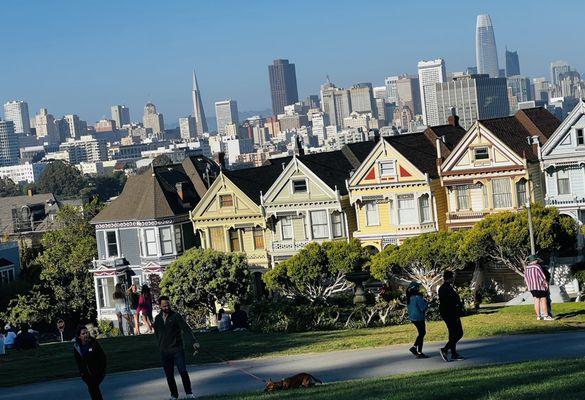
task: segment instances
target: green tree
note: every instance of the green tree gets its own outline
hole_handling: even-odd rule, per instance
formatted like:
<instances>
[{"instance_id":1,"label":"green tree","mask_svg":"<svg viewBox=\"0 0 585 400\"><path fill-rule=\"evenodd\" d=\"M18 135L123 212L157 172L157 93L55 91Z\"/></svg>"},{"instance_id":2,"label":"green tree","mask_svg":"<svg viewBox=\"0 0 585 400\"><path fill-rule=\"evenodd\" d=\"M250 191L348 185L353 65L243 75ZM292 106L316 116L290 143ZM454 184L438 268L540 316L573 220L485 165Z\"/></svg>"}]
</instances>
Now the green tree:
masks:
<instances>
[{"instance_id":1,"label":"green tree","mask_svg":"<svg viewBox=\"0 0 585 400\"><path fill-rule=\"evenodd\" d=\"M401 247L389 246L383 251L372 257L371 264L371 270L374 277L385 281L396 280L404 282L413 280L418 282L422 285L429 296L434 297L438 285L445 270L454 270L463 268L468 261L472 261L468 254L462 251L462 246L464 234L460 232L437 232L424 234L405 240Z\"/></svg>"},{"instance_id":2,"label":"green tree","mask_svg":"<svg viewBox=\"0 0 585 400\"><path fill-rule=\"evenodd\" d=\"M369 254L357 239L353 239L348 242L344 241L325 242L321 245L314 242L310 243L302 249L294 256L278 264L263 276L264 281L269 289L277 291L290 298L302 297L312 302L326 300L332 296L345 292L351 288L352 284L345 279L345 273L363 270L369 260Z\"/></svg>"},{"instance_id":3,"label":"green tree","mask_svg":"<svg viewBox=\"0 0 585 400\"><path fill-rule=\"evenodd\" d=\"M0 197L9 197L22 195L19 186L13 182L10 178L4 178L0 177Z\"/></svg>"},{"instance_id":4,"label":"green tree","mask_svg":"<svg viewBox=\"0 0 585 400\"><path fill-rule=\"evenodd\" d=\"M251 292L251 280L249 268L245 256L240 253L224 253L209 249L201 249L195 248L187 251L167 268L160 284L162 294L168 295L175 306L179 311L189 314L194 311L204 309L211 313L216 313L216 303L224 305L237 301L242 302L247 300Z\"/></svg>"},{"instance_id":5,"label":"green tree","mask_svg":"<svg viewBox=\"0 0 585 400\"><path fill-rule=\"evenodd\" d=\"M50 322L52 314L52 305L50 295L43 293L43 291L39 286L35 286L32 290L25 294L19 294L10 301L6 312L0 315L0 319L7 321L14 325L25 323L34 324L42 322Z\"/></svg>"},{"instance_id":6,"label":"green tree","mask_svg":"<svg viewBox=\"0 0 585 400\"><path fill-rule=\"evenodd\" d=\"M520 275L524 277L524 268L527 263L527 259L530 254L530 245L527 210L516 212L507 211L491 215L476 224L471 230L466 233L463 248L469 258L482 259L503 265ZM560 215L556 208L548 208L534 203L531 207L536 251L540 256L545 258L557 253L573 249L576 243L577 225L572 218Z\"/></svg>"},{"instance_id":7,"label":"green tree","mask_svg":"<svg viewBox=\"0 0 585 400\"><path fill-rule=\"evenodd\" d=\"M41 193L51 193L58 197L66 198L79 196L81 191L86 187L86 182L83 176L79 170L73 166L61 161L52 161L45 169L39 180L38 188Z\"/></svg>"},{"instance_id":8,"label":"green tree","mask_svg":"<svg viewBox=\"0 0 585 400\"><path fill-rule=\"evenodd\" d=\"M113 173L100 176L86 178L89 186L93 188L92 194L98 197L101 202L105 202L112 197L117 196L122 192L127 179L126 175L122 172L113 172Z\"/></svg>"}]
</instances>

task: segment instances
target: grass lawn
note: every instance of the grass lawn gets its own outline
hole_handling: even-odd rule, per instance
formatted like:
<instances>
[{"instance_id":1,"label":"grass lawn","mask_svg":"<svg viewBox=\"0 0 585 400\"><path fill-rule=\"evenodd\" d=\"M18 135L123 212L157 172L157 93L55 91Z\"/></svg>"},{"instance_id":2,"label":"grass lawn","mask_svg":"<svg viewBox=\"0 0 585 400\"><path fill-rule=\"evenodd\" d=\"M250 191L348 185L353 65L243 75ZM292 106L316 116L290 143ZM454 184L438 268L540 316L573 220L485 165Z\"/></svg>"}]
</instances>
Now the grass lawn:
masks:
<instances>
[{"instance_id":1,"label":"grass lawn","mask_svg":"<svg viewBox=\"0 0 585 400\"><path fill-rule=\"evenodd\" d=\"M326 400L352 400L356 399L381 400L438 400L442 399L523 400L553 399L578 400L585 398L585 360L581 358L568 360L551 360L438 371L360 380L328 384L308 389L300 389L270 394L256 393L210 397L203 399L260 400L275 400L290 399L307 400L311 399Z\"/></svg>"},{"instance_id":2,"label":"grass lawn","mask_svg":"<svg viewBox=\"0 0 585 400\"><path fill-rule=\"evenodd\" d=\"M212 350L218 355L230 360L267 356L279 356L293 354L388 346L394 344L410 343L416 337L415 329L411 324L379 328L283 334L262 334L250 332L212 333L197 335L199 341L205 349ZM473 338L512 334L556 332L564 330L585 328L585 302L554 305L553 309L559 319L551 322L535 320L532 306L520 306L495 309L483 309L480 313L463 318L465 334L464 338ZM12 386L61 378L76 377L78 373L71 343L46 344L37 349L18 352L12 351L0 359L0 387ZM99 340L108 356L108 373L157 367L161 367L154 336L150 335L143 335L138 337L118 337ZM427 341L445 340L447 335L443 322L432 322L427 325ZM201 353L195 358L188 356L188 363L208 363L217 361L205 353Z\"/></svg>"}]
</instances>

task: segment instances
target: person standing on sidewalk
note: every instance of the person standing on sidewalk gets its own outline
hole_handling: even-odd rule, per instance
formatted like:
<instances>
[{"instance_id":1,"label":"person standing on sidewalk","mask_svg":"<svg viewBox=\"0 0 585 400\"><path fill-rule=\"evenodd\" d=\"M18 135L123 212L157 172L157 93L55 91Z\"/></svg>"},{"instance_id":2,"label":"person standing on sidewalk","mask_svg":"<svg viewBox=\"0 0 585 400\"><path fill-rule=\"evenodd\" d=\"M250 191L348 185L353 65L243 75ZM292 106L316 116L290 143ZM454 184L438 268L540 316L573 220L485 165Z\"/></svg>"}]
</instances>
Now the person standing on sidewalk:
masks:
<instances>
[{"instance_id":1,"label":"person standing on sidewalk","mask_svg":"<svg viewBox=\"0 0 585 400\"><path fill-rule=\"evenodd\" d=\"M451 360L463 360L464 358L457 352L456 347L457 343L463 336L463 330L461 321L461 317L463 313L463 304L458 294L455 290L452 285L454 281L454 273L448 270L443 273L444 282L440 287L438 292L439 298L439 306L440 314L446 325L449 333L449 339L446 345L440 349L440 354L444 361L449 362L449 351L451 351Z\"/></svg>"},{"instance_id":2,"label":"person standing on sidewalk","mask_svg":"<svg viewBox=\"0 0 585 400\"><path fill-rule=\"evenodd\" d=\"M543 261L535 255L530 255L528 258L528 263L525 267L524 272L524 276L527 287L533 297L536 316L536 320L543 320L550 321L554 319L550 316L547 301L549 286L543 269L539 263Z\"/></svg>"},{"instance_id":3,"label":"person standing on sidewalk","mask_svg":"<svg viewBox=\"0 0 585 400\"><path fill-rule=\"evenodd\" d=\"M92 400L103 400L99 386L105 377L106 367L106 357L104 352L96 339L91 336L88 330L85 326L79 326L76 332L76 336L74 344L74 354L82 380L86 383L90 396Z\"/></svg>"},{"instance_id":4,"label":"person standing on sidewalk","mask_svg":"<svg viewBox=\"0 0 585 400\"><path fill-rule=\"evenodd\" d=\"M187 371L182 336L185 336L186 341L192 343L192 346L196 351L200 345L196 342L191 329L180 314L172 311L169 296L161 296L159 299L160 308L161 312L156 317L154 323L154 331L158 344L161 356L162 363L171 395L170 400L178 400L178 390L174 375L174 367L176 366L181 377L187 400L195 398L192 392L190 379Z\"/></svg>"},{"instance_id":5,"label":"person standing on sidewalk","mask_svg":"<svg viewBox=\"0 0 585 400\"><path fill-rule=\"evenodd\" d=\"M420 284L413 281L406 290L408 316L410 321L414 324L417 330L418 334L413 346L408 350L419 359L429 357L422 352L422 351L426 329L425 317L426 317L427 304L420 292Z\"/></svg>"}]
</instances>

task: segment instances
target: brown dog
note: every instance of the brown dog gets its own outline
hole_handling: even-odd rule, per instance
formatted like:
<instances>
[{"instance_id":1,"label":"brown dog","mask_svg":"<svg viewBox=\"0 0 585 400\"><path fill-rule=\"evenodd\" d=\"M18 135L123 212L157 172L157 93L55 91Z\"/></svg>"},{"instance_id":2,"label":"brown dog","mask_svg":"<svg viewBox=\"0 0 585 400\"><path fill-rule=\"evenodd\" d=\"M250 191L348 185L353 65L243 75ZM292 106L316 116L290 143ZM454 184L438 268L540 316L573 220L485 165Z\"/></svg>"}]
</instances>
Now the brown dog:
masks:
<instances>
[{"instance_id":1,"label":"brown dog","mask_svg":"<svg viewBox=\"0 0 585 400\"><path fill-rule=\"evenodd\" d=\"M302 387L306 388L314 385L317 383L322 384L322 381L307 373L300 373L293 376L283 379L283 380L274 382L270 380L267 383L264 390L266 392L271 392L281 390L285 390L298 388Z\"/></svg>"}]
</instances>

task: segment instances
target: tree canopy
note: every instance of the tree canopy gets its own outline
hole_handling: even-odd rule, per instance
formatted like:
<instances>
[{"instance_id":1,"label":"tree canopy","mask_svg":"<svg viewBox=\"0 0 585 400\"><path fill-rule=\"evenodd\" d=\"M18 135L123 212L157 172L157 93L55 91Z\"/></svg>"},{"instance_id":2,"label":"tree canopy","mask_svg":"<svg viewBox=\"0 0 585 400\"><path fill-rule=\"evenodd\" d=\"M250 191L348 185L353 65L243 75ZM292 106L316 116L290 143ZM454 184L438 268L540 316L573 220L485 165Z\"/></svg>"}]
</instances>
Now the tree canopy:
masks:
<instances>
[{"instance_id":1,"label":"tree canopy","mask_svg":"<svg viewBox=\"0 0 585 400\"><path fill-rule=\"evenodd\" d=\"M22 193L19 186L13 182L10 178L4 178L0 177L0 197L8 197L21 195Z\"/></svg>"},{"instance_id":2,"label":"tree canopy","mask_svg":"<svg viewBox=\"0 0 585 400\"><path fill-rule=\"evenodd\" d=\"M83 189L86 187L86 183L82 174L78 169L62 161L53 161L47 165L40 178L38 184L39 191L43 193L52 193L56 196L65 198L72 197L78 197Z\"/></svg>"}]
</instances>

